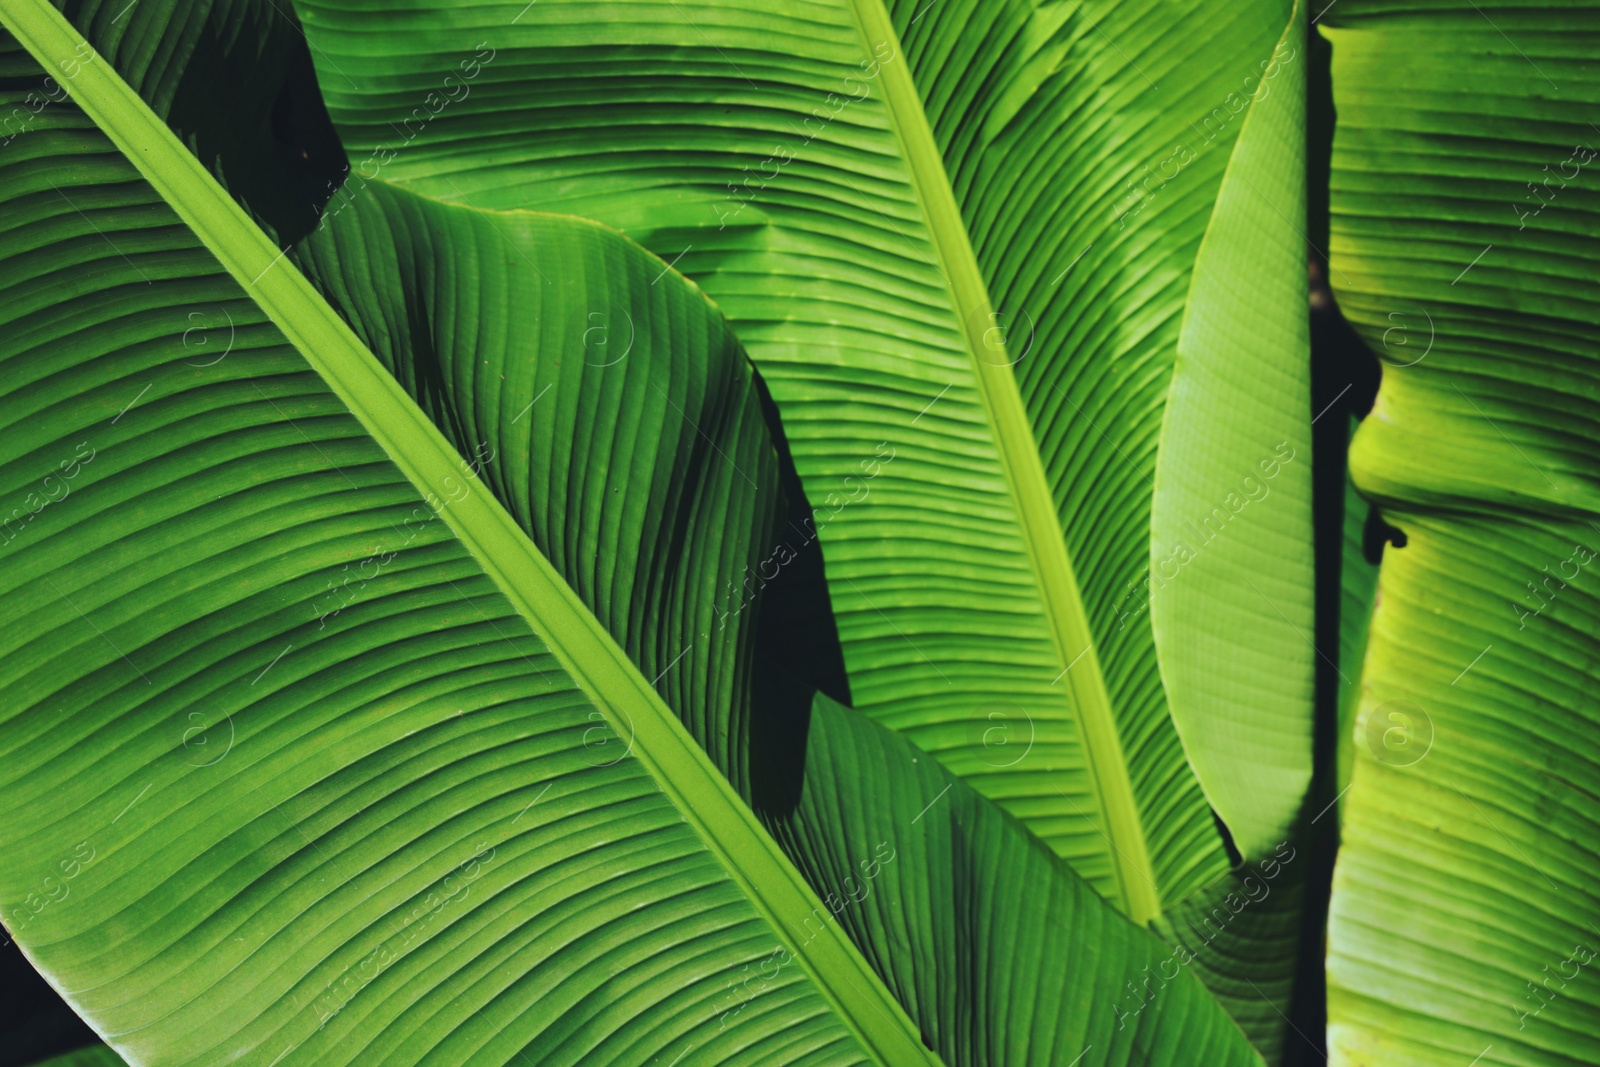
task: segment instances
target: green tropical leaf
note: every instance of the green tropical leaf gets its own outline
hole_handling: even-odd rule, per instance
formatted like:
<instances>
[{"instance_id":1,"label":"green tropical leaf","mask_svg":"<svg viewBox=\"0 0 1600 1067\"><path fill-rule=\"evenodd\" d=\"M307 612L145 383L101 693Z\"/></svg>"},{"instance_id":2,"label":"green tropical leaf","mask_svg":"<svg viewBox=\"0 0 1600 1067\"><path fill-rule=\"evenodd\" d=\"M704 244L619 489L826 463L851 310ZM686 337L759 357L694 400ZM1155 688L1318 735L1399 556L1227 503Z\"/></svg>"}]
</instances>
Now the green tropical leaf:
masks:
<instances>
[{"instance_id":1,"label":"green tropical leaf","mask_svg":"<svg viewBox=\"0 0 1600 1067\"><path fill-rule=\"evenodd\" d=\"M770 385L817 519L855 706L905 734L1018 817L1128 913L1145 920L1226 872L1224 847L1171 722L1144 603L1156 448L1196 256L1242 127L1263 127L1254 166L1293 177L1300 157L1279 125L1237 119L1259 87L1303 77L1288 55L1271 58L1292 19L1286 3L1227 10L1198 3L1155 23L1128 9L1028 5L719 4L378 4L310 0L297 6L314 49L329 110L356 167L345 196L373 175L436 197L491 208L542 208L596 217L624 230L700 283L728 315ZM1216 794L1255 852L1285 837L1301 804L1309 740L1310 648L1297 644L1229 710L1286 758L1274 794L1244 809L1217 771ZM1225 635L1236 646L1309 625L1309 567L1272 556L1273 601L1199 581L1250 625ZM1257 381L1270 365L1280 399L1304 388L1304 356L1281 330L1242 352L1195 351L1228 381ZM1241 547L1300 533L1310 506L1298 471L1268 507L1241 518ZM1198 141L1172 188L1127 205L1126 189L1182 137ZM1238 443L1205 460L1252 479L1281 440L1303 456L1304 420L1260 455ZM1270 223L1254 236L1280 242L1278 213L1257 203L1222 225ZM1073 122L1107 100L1136 110L1140 123ZM896 462L868 486L850 481L886 439ZM1218 711L1210 694L1195 693L1186 717L1201 738ZM1003 338L1027 321L1029 341Z\"/></svg>"},{"instance_id":2,"label":"green tropical leaf","mask_svg":"<svg viewBox=\"0 0 1600 1067\"><path fill-rule=\"evenodd\" d=\"M1600 1060L1600 994L1591 969L1600 927L1595 680L1600 657L1600 604L1592 565L1600 491L1594 476L1600 300L1600 199L1595 190L1600 104L1600 19L1593 4L1425 3L1402 7L1346 0L1328 14L1338 121L1332 177L1332 280L1347 314L1377 352L1397 325L1434 339L1425 360L1390 367L1351 453L1356 484L1405 535L1405 547L1386 551L1369 639L1355 761L1330 927L1330 1054L1334 1063L1575 1065Z\"/></svg>"},{"instance_id":3,"label":"green tropical leaf","mask_svg":"<svg viewBox=\"0 0 1600 1067\"><path fill-rule=\"evenodd\" d=\"M40 1063L36 1067L125 1067L125 1062L108 1046L100 1045L77 1050Z\"/></svg>"},{"instance_id":4,"label":"green tropical leaf","mask_svg":"<svg viewBox=\"0 0 1600 1067\"><path fill-rule=\"evenodd\" d=\"M34 376L14 400L9 467L25 485L30 464L78 435L59 416L108 418L106 455L83 483L101 510L50 517L15 549L12 670L31 699L0 726L0 739L15 755L11 845L27 858L0 899L23 898L22 944L100 1030L142 1062L365 1062L372 1057L443 1062L924 1062L926 1039L954 1062L1146 1063L1194 1050L1220 1064L1258 1060L1191 973L1147 983L1136 1013L1074 1011L1101 990L1144 979L1165 954L1014 824L882 727L828 704L797 720L803 763L758 748L744 698L750 625L717 580L747 564L774 514L775 459L739 347L707 300L634 244L584 219L468 210L380 186L288 258L259 233L97 55L71 79L95 123L68 106L50 110L0 173L18 251L7 259L23 330L8 356ZM891 867L894 895L817 901L653 689L659 684L728 776L755 795L746 755L805 770L792 797L764 795L762 811L816 883L852 893ZM623 309L637 327L626 370L598 374L563 350L594 304ZM4 14L40 58L75 54L73 31L43 5ZM171 324L196 303L222 310L230 344L197 360ZM108 838L51 867L46 845L93 823ZM544 382L562 403L523 432L512 409ZM349 308L354 334L294 271L297 260ZM852 935L922 1027L916 1031L843 935ZM895 834L903 860L857 850ZM151 385L119 411L108 401L139 378ZM650 682L643 664L693 638ZM98 453L61 466L59 485L89 470ZM1035 1007L1027 1026L1006 1020L1022 997ZM1070 965L1037 978L1036 952ZM700 668L671 672L703 640ZM36 667L33 649L73 642ZM64 184L43 194L44 159Z\"/></svg>"},{"instance_id":5,"label":"green tropical leaf","mask_svg":"<svg viewBox=\"0 0 1600 1067\"><path fill-rule=\"evenodd\" d=\"M26 859L6 870L4 896L19 943L100 1031L139 1061L202 1062L248 1051L253 1061L358 1062L405 1048L453 1061L539 1055L549 1062L676 1055L691 1043L716 1059L924 1062L920 1039L836 926L795 950L803 963L762 990L757 1011L719 1027L715 1001L728 975L792 937L783 922L821 906L715 769L616 646L422 414L276 250L103 63L88 62L72 81L74 93L143 170L137 173L82 114L56 107L6 157L12 321L7 357L17 368L6 437L12 496L31 492L41 469L80 506L35 512L9 545L8 845ZM48 7L6 9L7 25L41 56L72 56L77 38ZM717 332L714 310L682 282L653 290L659 331ZM179 340L194 308L222 310L235 339L231 361L191 360ZM554 235L570 256L594 224L561 219ZM597 727L633 740L626 758L594 752ZM643 277L651 258L624 244L621 264ZM576 274L563 295L580 301L590 280ZM269 972L240 965L260 953L279 960Z\"/></svg>"},{"instance_id":6,"label":"green tropical leaf","mask_svg":"<svg viewBox=\"0 0 1600 1067\"><path fill-rule=\"evenodd\" d=\"M1347 477L1344 507L1341 576L1339 664L1349 683L1342 689L1338 712L1337 787L1341 813L1345 791L1350 783L1357 740L1354 732L1363 692L1361 681L1370 624L1376 598L1379 568L1368 560L1368 529L1375 512L1356 490L1353 479ZM1352 436L1360 421L1351 417Z\"/></svg>"},{"instance_id":7,"label":"green tropical leaf","mask_svg":"<svg viewBox=\"0 0 1600 1067\"><path fill-rule=\"evenodd\" d=\"M1300 548L1312 541L1307 292L1304 240L1298 221L1305 219L1304 77L1265 82L1244 120L1194 265L1166 408L1156 472L1152 527L1152 621L1174 719L1211 804L1227 823L1241 854L1257 860L1286 842L1311 777L1310 710L1314 678L1314 589L1312 565ZM1272 55L1295 56L1304 34L1298 6Z\"/></svg>"},{"instance_id":8,"label":"green tropical leaf","mask_svg":"<svg viewBox=\"0 0 1600 1067\"><path fill-rule=\"evenodd\" d=\"M693 628L669 629L616 583L595 582L594 561L615 557L619 545L652 542L665 507L649 506L591 528L572 519L593 507L548 476L553 469L597 480L627 436L608 425L622 396L649 392L617 371L640 359L637 343L627 353L572 337L598 314L611 330L631 319L613 306L578 317L554 315L541 306L540 268L505 249L526 244L516 238L530 216L445 205L378 182L369 186L295 254L337 307L346 308L383 362L460 444L488 438L499 458L484 478L511 509L635 660L673 700L692 732L756 806L828 906L810 919L836 914L935 1048L952 1062L1123 1062L1131 1056L1158 1062L1199 1041L1216 1055L1239 1055L1237 1031L1207 1001L1193 975L1157 974L1170 953L1123 921L1107 923L1106 904L1040 845L939 767L883 727L820 696L808 711L794 683L765 684L754 721L744 721L743 685L698 693L723 663L742 661L735 648L755 611L734 599L713 604ZM684 544L749 543L714 533L760 500L755 483L771 485L771 473L721 452L720 413L703 406L688 416L705 436L724 485L716 506L697 505ZM689 554L678 587L658 595L657 603L715 598L739 566L705 567ZM512 292L527 294L527 316L495 321L496 342L485 348L481 308ZM1051 1006L1089 1004L1107 984L1137 993L1111 1012L1056 1017ZM1087 944L1105 961L1042 977L1038 960L1074 960ZM1161 1015L1195 1012L1207 1020L1196 1028L1159 1023ZM682 478L666 469L652 483L663 496L681 490ZM452 269L463 249L486 249L472 273ZM574 352L583 358L526 361L527 352ZM565 346L517 336L528 328L565 338ZM523 430L512 412L551 411ZM869 856L839 846L860 840L877 842ZM1036 1006L1009 1025L1019 996ZM544 410L544 372L559 374ZM754 770L741 759L740 738L748 738ZM971 944L956 937L966 923L978 927ZM938 806L922 834L905 834ZM636 580L658 572L646 556ZM1160 993L1161 1008L1142 1015Z\"/></svg>"},{"instance_id":9,"label":"green tropical leaf","mask_svg":"<svg viewBox=\"0 0 1600 1067\"><path fill-rule=\"evenodd\" d=\"M1284 1057L1287 1046L1302 1052L1308 1037L1286 1033L1295 977L1278 963L1298 958L1302 937L1302 921L1309 865L1302 855L1303 838L1297 837L1299 844L1281 843L1270 856L1241 866L1163 915L1155 927L1172 948L1168 958L1174 964L1192 969L1243 1028L1269 1063L1296 1062ZM1164 960L1160 972L1163 976L1169 967Z\"/></svg>"}]
</instances>

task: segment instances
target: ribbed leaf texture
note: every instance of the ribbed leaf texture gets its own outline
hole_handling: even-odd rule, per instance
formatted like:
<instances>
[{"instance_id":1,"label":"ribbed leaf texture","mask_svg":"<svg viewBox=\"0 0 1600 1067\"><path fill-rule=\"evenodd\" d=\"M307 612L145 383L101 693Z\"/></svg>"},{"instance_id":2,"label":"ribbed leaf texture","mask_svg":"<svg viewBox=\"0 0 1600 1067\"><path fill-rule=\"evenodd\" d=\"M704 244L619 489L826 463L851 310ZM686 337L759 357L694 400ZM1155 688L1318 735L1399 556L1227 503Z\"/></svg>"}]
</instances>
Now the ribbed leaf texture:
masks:
<instances>
[{"instance_id":1,"label":"ribbed leaf texture","mask_svg":"<svg viewBox=\"0 0 1600 1067\"><path fill-rule=\"evenodd\" d=\"M627 353L591 336L590 359L571 359L573 337L588 317L554 314L541 296L511 302L517 313L481 315L471 293L542 291L540 234L567 219L521 212L487 212L445 204L374 182L297 251L297 257L384 360L460 442L475 440L473 424L492 432L502 493L538 545L553 541L552 556L646 673L654 672L703 746L738 769L737 780L824 901L798 927L808 938L836 924L848 932L935 1049L951 1064L1163 1062L1194 1043L1225 1059L1245 1055L1242 1039L1194 978L1173 965L1164 979L1139 988L1170 952L1126 921L1026 831L887 728L819 696L808 708L804 689L765 663L750 729L738 725L749 686L703 699L692 689L667 684L668 671L703 646L713 678L730 661L747 662L759 605L721 604L690 625L673 628L674 605L727 594L731 568L681 545L672 568L653 568L594 543L599 536L641 545L705 539L741 561L756 541L728 517L768 511L777 485L771 469L741 455L718 426L761 426L752 393L732 390L726 411L693 409L704 474L653 479L647 451L620 465L610 459L630 438L608 431L610 411L651 394L632 379L652 372L650 338L638 337ZM633 477L668 491L697 480L720 488L710 508L638 507ZM629 492L598 494L575 508L547 488L593 478L612 467ZM726 1005L735 1015L745 1009L741 991L787 965L789 952L778 945L767 961L742 973ZM590 578L597 554L629 579L602 587ZM555 343L534 343L524 330L567 323ZM567 370L545 400L539 374ZM501 376L498 359L514 356L522 374ZM749 367L742 363L725 377L750 385ZM477 247L476 268L460 270L463 250ZM512 416L532 402L533 424ZM729 748L729 738L750 746L746 758ZM715 529L696 528L702 513L715 519ZM568 262L582 276L600 273Z\"/></svg>"},{"instance_id":2,"label":"ribbed leaf texture","mask_svg":"<svg viewBox=\"0 0 1600 1067\"><path fill-rule=\"evenodd\" d=\"M770 385L817 521L854 705L904 734L1019 818L1132 916L1145 921L1225 872L1225 851L1167 712L1147 619L1150 479L1191 269L1249 100L1291 18L1287 4L1185 8L1180 29L1140 11L1010 5L750 4L375 4L310 0L299 5L330 112L356 168L344 192L358 197L363 175L476 207L553 209L598 218L625 231L701 284L728 316ZM1291 739L1309 723L1309 649L1295 639L1294 662L1253 679L1249 714ZM1127 203L1126 182L1180 137L1195 137L1194 158L1146 212ZM1304 495L1290 482L1260 515L1290 531L1303 522ZM1286 831L1301 801L1290 786L1257 807L1263 821ZM1207 583L1212 598L1249 600L1256 624L1286 628L1249 590ZM1071 244L1037 249L1014 237L1026 216L1047 241ZM1135 108L1146 123L1109 125L1112 106ZM861 474L883 445L895 458L868 482ZM1294 367L1293 351L1272 351L1274 366ZM1290 614L1305 599L1274 590ZM1291 61L1276 71L1287 83L1302 74Z\"/></svg>"},{"instance_id":3,"label":"ribbed leaf texture","mask_svg":"<svg viewBox=\"0 0 1600 1067\"><path fill-rule=\"evenodd\" d=\"M872 1062L802 967L775 976L738 1020L720 1020L728 976L767 956L781 937L745 879L715 853L551 651L550 641L515 610L441 514L488 489L463 469L424 496L164 202L83 115L61 104L0 158L5 217L6 494L56 503L11 526L4 571L6 864L1 892L18 942L96 1028L139 1062L208 1064L236 1056L264 1063L485 1062L644 1062L694 1047L703 1062ZM699 294L677 280L653 290L662 330L715 315ZM586 282L574 273L566 295L580 301Z\"/></svg>"},{"instance_id":4,"label":"ribbed leaf texture","mask_svg":"<svg viewBox=\"0 0 1600 1067\"><path fill-rule=\"evenodd\" d=\"M744 727L755 608L731 610L726 578L770 533L778 480L750 369L710 302L656 259L595 222L475 211L375 184L291 257L276 257L244 218L210 204L215 191L174 141L117 130L152 182L187 192L176 213L83 115L63 104L40 124L0 189L16 206L1 272L21 295L14 365L29 372L13 397L17 473L73 437L87 409L68 388L89 380L97 400L149 383L107 422L109 468L75 452L55 481L98 490L99 509L40 525L5 600L19 606L11 668L34 692L0 729L12 741L19 886L39 875L41 841L111 816L104 861L88 837L41 882L56 911L34 906L20 941L94 1025L140 1062L659 1062L926 1062L925 1039L953 1063L1148 1063L1198 1049L1211 1063L1259 1062L1192 973L1159 982L1136 1020L1096 1010L1095 992L1139 979L1165 954L1013 822L873 721L823 702L813 717L776 717L783 690L758 704L810 743L782 751ZM651 683L678 704L691 733L750 794L814 882L852 895L891 866L898 889L844 919L834 894L811 898L707 760L682 746ZM635 330L622 358L573 359L567 345L595 306L621 310ZM385 359L391 380L294 273L302 263ZM151 119L99 70L97 115ZM840 931L860 945L922 1030L911 1030ZM199 304L222 318L189 318L173 344L175 311ZM43 159L76 179L43 194ZM671 672L701 642L704 667ZM426 411L455 444L419 431ZM1039 979L1029 952L1059 964ZM547 385L560 406L535 413ZM94 904L68 911L73 887Z\"/></svg>"},{"instance_id":5,"label":"ribbed leaf texture","mask_svg":"<svg viewBox=\"0 0 1600 1067\"><path fill-rule=\"evenodd\" d=\"M300 5L328 104L355 168L339 196L354 201L373 178L478 207L568 210L619 226L700 283L725 311L769 382L816 517L854 705L905 735L1020 819L1137 920L1146 921L1228 875L1207 794L1252 859L1289 838L1309 775L1311 572L1301 546L1310 524L1300 178L1298 19L1286 4L1184 7L1179 31L1139 10L988 5L748 4L392 5L312 0ZM1287 1007L1292 959L1267 930L1249 980L1265 1000ZM1168 433L1165 523L1151 539L1156 448ZM1150 628L1152 595L1172 598L1161 668ZM1083 264L1018 235L1082 238ZM1221 446L1196 450L1193 434L1214 429L1213 408L1233 427ZM1282 1014L1270 1011L1256 1039L1270 1049L1282 1040ZM1187 322L1189 372L1175 385L1170 371ZM1191 771L1176 727L1184 728L1205 792ZM1161 670L1181 697L1168 713ZM1198 544L1197 564L1169 542Z\"/></svg>"},{"instance_id":6,"label":"ribbed leaf texture","mask_svg":"<svg viewBox=\"0 0 1600 1067\"><path fill-rule=\"evenodd\" d=\"M1600 749L1596 732L1600 628L1595 569L1600 369L1600 209L1594 152L1600 148L1600 14L1593 5L1429 2L1400 6L1345 0L1327 15L1338 117L1332 174L1332 280L1342 306L1376 351L1406 355L1387 368L1374 410L1358 432L1351 461L1356 484L1405 535L1405 547L1387 549L1370 633L1343 847L1336 876L1329 948L1331 1061L1338 1064L1575 1066L1600 1061L1600 989L1592 972L1600 938Z\"/></svg>"}]
</instances>

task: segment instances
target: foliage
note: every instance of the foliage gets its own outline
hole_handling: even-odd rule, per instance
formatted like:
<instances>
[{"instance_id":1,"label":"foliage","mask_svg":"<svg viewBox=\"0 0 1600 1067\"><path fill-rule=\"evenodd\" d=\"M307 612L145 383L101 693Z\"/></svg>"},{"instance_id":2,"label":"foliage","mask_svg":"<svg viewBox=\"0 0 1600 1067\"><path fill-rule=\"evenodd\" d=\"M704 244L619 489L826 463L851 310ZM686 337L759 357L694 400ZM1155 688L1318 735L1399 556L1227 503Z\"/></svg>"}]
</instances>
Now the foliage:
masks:
<instances>
[{"instance_id":1,"label":"foliage","mask_svg":"<svg viewBox=\"0 0 1600 1067\"><path fill-rule=\"evenodd\" d=\"M1593 847L1591 495L1596 200L1586 187L1599 25L1583 6L1173 3L844 0L766 2L245 0L7 0L0 8L1 152L0 490L17 505L1 526L1 919L36 969L109 1044L60 1063L601 1063L1294 1064L1319 1053L1319 959L1334 825L1344 826L1327 941L1330 1063L1590 1062ZM1313 405L1306 263L1308 31L1331 41L1337 125L1327 208L1332 289L1386 372L1343 471L1345 404Z\"/></svg>"}]
</instances>

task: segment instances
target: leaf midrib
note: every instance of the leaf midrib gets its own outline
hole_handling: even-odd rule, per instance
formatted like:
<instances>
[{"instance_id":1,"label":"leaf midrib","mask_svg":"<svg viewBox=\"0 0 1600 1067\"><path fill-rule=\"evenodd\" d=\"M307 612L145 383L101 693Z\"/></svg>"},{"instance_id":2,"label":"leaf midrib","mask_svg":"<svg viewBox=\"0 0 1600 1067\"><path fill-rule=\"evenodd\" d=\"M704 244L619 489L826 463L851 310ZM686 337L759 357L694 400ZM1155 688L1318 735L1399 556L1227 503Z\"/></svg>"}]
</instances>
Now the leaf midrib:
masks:
<instances>
[{"instance_id":1,"label":"leaf midrib","mask_svg":"<svg viewBox=\"0 0 1600 1067\"><path fill-rule=\"evenodd\" d=\"M916 1027L837 924L827 924L822 936L802 940L781 915L810 916L824 906L683 726L575 593L490 493L474 493L444 509L443 519L618 733L635 739L633 751L758 911L783 938L852 1035L883 1064L940 1064L921 1042ZM69 56L81 63L77 76L63 81L73 99L126 156L324 380L420 493L454 475L459 454L346 324L243 211L97 51L83 60L84 39L47 0L6 0L0 4L0 21L47 71Z\"/></svg>"},{"instance_id":2,"label":"leaf midrib","mask_svg":"<svg viewBox=\"0 0 1600 1067\"><path fill-rule=\"evenodd\" d=\"M1107 686L1030 420L1009 362L992 363L979 355L996 347L982 339L993 314L986 286L899 38L882 0L849 0L868 51L876 41L892 42L898 62L881 65L880 76L891 121L899 141L966 339L985 411L993 428L1002 466L1015 501L1024 543L1039 584L1043 605L1063 672L1059 679L1070 687L1087 756L1088 770L1112 853L1110 858L1126 914L1141 926L1161 913L1148 848Z\"/></svg>"}]
</instances>

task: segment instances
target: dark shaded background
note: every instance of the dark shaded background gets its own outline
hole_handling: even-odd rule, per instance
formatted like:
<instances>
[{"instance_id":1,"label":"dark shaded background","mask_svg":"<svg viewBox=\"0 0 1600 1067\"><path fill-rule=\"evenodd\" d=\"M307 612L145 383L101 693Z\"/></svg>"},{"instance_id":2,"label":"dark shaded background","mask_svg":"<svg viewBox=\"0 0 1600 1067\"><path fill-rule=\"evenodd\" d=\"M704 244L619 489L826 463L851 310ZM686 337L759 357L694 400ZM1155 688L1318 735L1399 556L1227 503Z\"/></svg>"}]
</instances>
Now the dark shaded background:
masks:
<instances>
[{"instance_id":1,"label":"dark shaded background","mask_svg":"<svg viewBox=\"0 0 1600 1067\"><path fill-rule=\"evenodd\" d=\"M1308 43L1307 129L1308 207L1307 232L1309 248L1313 442L1313 507L1315 532L1317 673L1313 779L1307 818L1315 818L1336 800L1340 676L1334 666L1340 658L1341 573L1348 443L1351 417L1363 417L1371 409L1380 379L1379 362L1343 317L1328 286L1329 196L1333 134L1336 122L1331 83L1329 43L1311 25ZM1307 826L1309 866L1300 958L1282 1067L1305 1067L1326 1062L1326 979L1324 967L1328 907L1339 832L1337 811ZM1350 676L1359 685L1358 667ZM1371 550L1381 551L1381 540Z\"/></svg>"}]
</instances>

